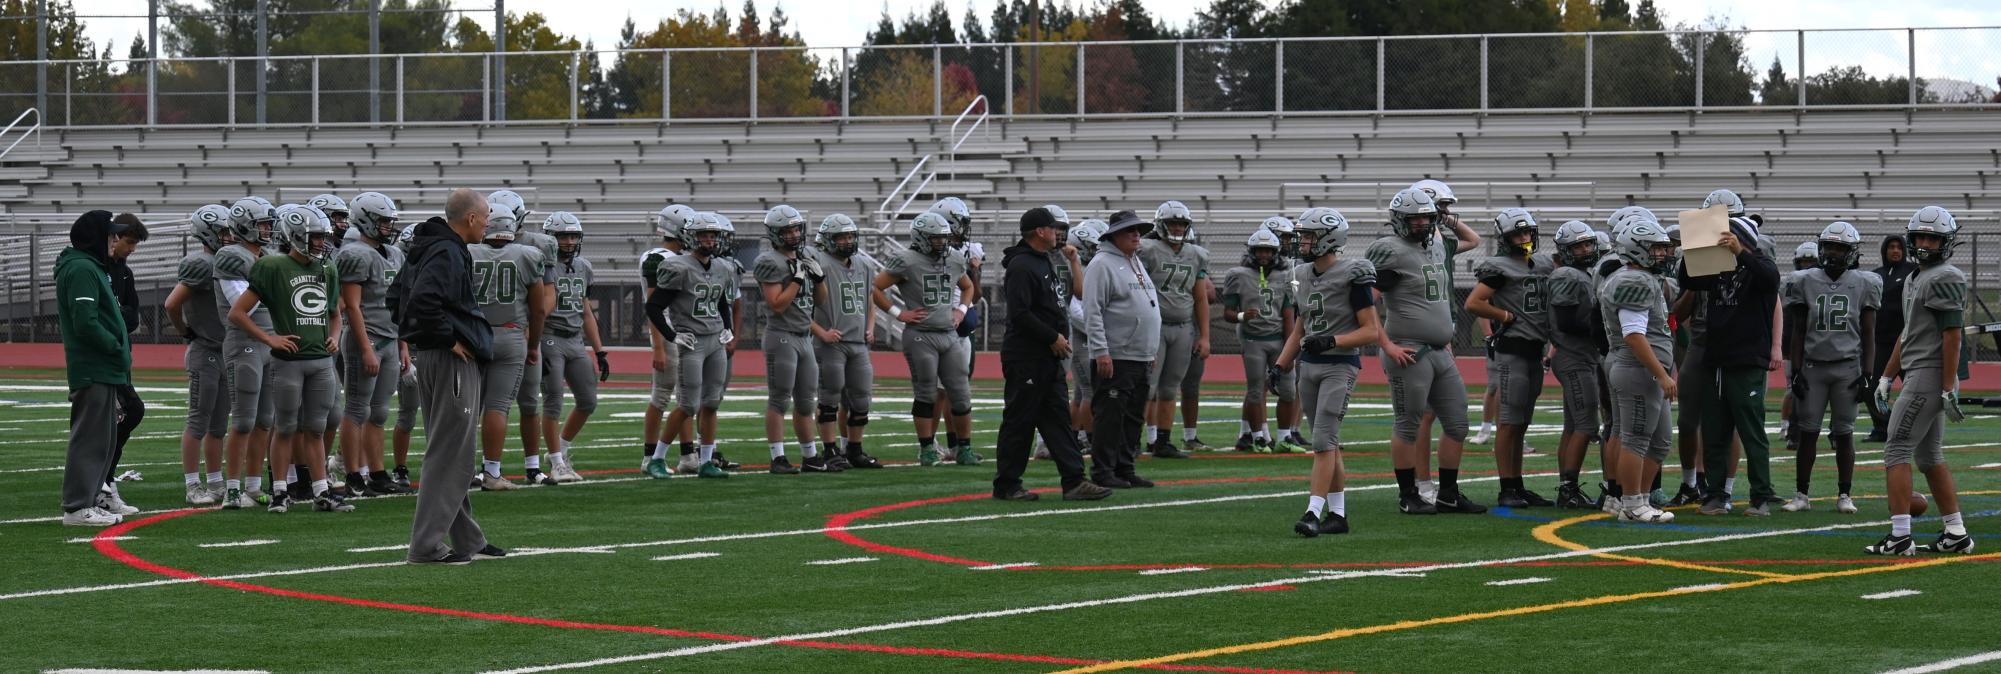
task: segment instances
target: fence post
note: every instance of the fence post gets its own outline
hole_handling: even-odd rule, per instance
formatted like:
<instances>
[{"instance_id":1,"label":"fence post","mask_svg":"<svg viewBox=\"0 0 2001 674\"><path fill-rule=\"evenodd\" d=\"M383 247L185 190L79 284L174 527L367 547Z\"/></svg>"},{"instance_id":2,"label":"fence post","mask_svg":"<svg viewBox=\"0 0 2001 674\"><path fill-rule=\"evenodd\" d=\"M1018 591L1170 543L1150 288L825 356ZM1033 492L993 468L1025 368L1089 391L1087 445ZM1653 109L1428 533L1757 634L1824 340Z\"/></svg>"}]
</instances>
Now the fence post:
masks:
<instances>
[{"instance_id":1,"label":"fence post","mask_svg":"<svg viewBox=\"0 0 2001 674\"><path fill-rule=\"evenodd\" d=\"M236 58L229 58L224 60L226 67L227 124L233 127L237 120L236 110L237 106L236 81L234 74Z\"/></svg>"},{"instance_id":2,"label":"fence post","mask_svg":"<svg viewBox=\"0 0 2001 674\"><path fill-rule=\"evenodd\" d=\"M1285 72L1284 59L1286 40L1277 38L1274 42L1274 58L1275 62L1274 71L1274 112L1281 115L1285 110L1284 96L1285 92L1285 81L1284 76Z\"/></svg>"},{"instance_id":3,"label":"fence post","mask_svg":"<svg viewBox=\"0 0 2001 674\"><path fill-rule=\"evenodd\" d=\"M1014 93L1015 89L1014 76L1014 47L1010 45L1002 45L1004 54L1003 63L1005 86L1004 98L1005 114L1012 118L1014 111Z\"/></svg>"},{"instance_id":4,"label":"fence post","mask_svg":"<svg viewBox=\"0 0 2001 674\"><path fill-rule=\"evenodd\" d=\"M758 51L755 47L749 50L749 117L756 120L758 116L758 95L759 91L758 82Z\"/></svg>"},{"instance_id":5,"label":"fence post","mask_svg":"<svg viewBox=\"0 0 2001 674\"><path fill-rule=\"evenodd\" d=\"M399 53L396 60L396 78L397 82L396 105L396 120L399 125L405 122L405 92L406 88L405 71L405 57Z\"/></svg>"},{"instance_id":6,"label":"fence post","mask_svg":"<svg viewBox=\"0 0 2001 674\"><path fill-rule=\"evenodd\" d=\"M311 59L311 123L315 126L320 125L320 120L321 58L316 56Z\"/></svg>"},{"instance_id":7,"label":"fence post","mask_svg":"<svg viewBox=\"0 0 2001 674\"><path fill-rule=\"evenodd\" d=\"M933 49L933 117L942 117L942 48L934 44Z\"/></svg>"},{"instance_id":8,"label":"fence post","mask_svg":"<svg viewBox=\"0 0 2001 674\"><path fill-rule=\"evenodd\" d=\"M1076 83L1076 113L1080 118L1085 114L1086 110L1085 94L1086 90L1086 66L1085 45L1077 42L1076 51L1075 79Z\"/></svg>"},{"instance_id":9,"label":"fence post","mask_svg":"<svg viewBox=\"0 0 2001 674\"><path fill-rule=\"evenodd\" d=\"M1480 110L1485 111L1490 108L1490 66L1489 37L1483 34L1480 39L1480 50L1479 54L1480 60L1479 103Z\"/></svg>"},{"instance_id":10,"label":"fence post","mask_svg":"<svg viewBox=\"0 0 2001 674\"><path fill-rule=\"evenodd\" d=\"M369 111L368 122L373 123L380 123L380 61L378 56L381 52L380 41L380 24L381 0L369 0L368 18L369 44L368 52L371 56L368 60L369 74Z\"/></svg>"},{"instance_id":11,"label":"fence post","mask_svg":"<svg viewBox=\"0 0 2001 674\"><path fill-rule=\"evenodd\" d=\"M46 19L47 0L36 0L35 5L36 31L36 91L37 109L47 110L48 83L47 79L48 39L47 35L48 23ZM68 114L69 100L65 95L65 125L68 125Z\"/></svg>"},{"instance_id":12,"label":"fence post","mask_svg":"<svg viewBox=\"0 0 2001 674\"><path fill-rule=\"evenodd\" d=\"M269 13L268 0L257 0L255 9L256 13L256 54L257 58L255 115L257 125L262 126L267 123L267 85L269 46L268 17Z\"/></svg>"},{"instance_id":13,"label":"fence post","mask_svg":"<svg viewBox=\"0 0 2001 674\"><path fill-rule=\"evenodd\" d=\"M1589 111L1593 106L1595 55L1595 34L1587 33L1586 38L1584 82L1584 107Z\"/></svg>"},{"instance_id":14,"label":"fence post","mask_svg":"<svg viewBox=\"0 0 2001 674\"><path fill-rule=\"evenodd\" d=\"M1175 113L1180 114L1185 111L1185 42L1177 40L1175 44Z\"/></svg>"},{"instance_id":15,"label":"fence post","mask_svg":"<svg viewBox=\"0 0 2001 674\"><path fill-rule=\"evenodd\" d=\"M1707 33L1697 32L1694 39L1695 87L1694 106L1700 110L1704 105L1705 96L1706 54L1706 48L1708 41Z\"/></svg>"},{"instance_id":16,"label":"fence post","mask_svg":"<svg viewBox=\"0 0 2001 674\"><path fill-rule=\"evenodd\" d=\"M1919 103L1918 90L1915 74L1916 70L1915 65L1916 54L1915 49L1915 28L1907 28L1907 80L1909 87L1909 103L1914 106Z\"/></svg>"},{"instance_id":17,"label":"fence post","mask_svg":"<svg viewBox=\"0 0 2001 674\"><path fill-rule=\"evenodd\" d=\"M482 81L482 122L491 122L493 118L494 96L492 82L494 63L493 55L490 53L483 56Z\"/></svg>"},{"instance_id":18,"label":"fence post","mask_svg":"<svg viewBox=\"0 0 2001 674\"><path fill-rule=\"evenodd\" d=\"M1379 113L1385 110L1386 95L1385 74L1386 39L1380 36L1377 38L1376 61L1376 109Z\"/></svg>"},{"instance_id":19,"label":"fence post","mask_svg":"<svg viewBox=\"0 0 2001 674\"><path fill-rule=\"evenodd\" d=\"M1805 30L1796 31L1797 65L1799 72L1797 85L1798 93L1798 105L1802 107L1807 106L1807 69L1805 61Z\"/></svg>"},{"instance_id":20,"label":"fence post","mask_svg":"<svg viewBox=\"0 0 2001 674\"><path fill-rule=\"evenodd\" d=\"M661 88L662 121L671 119L671 58L672 54L671 50L662 50L662 71Z\"/></svg>"},{"instance_id":21,"label":"fence post","mask_svg":"<svg viewBox=\"0 0 2001 674\"><path fill-rule=\"evenodd\" d=\"M580 97L579 67L581 58L583 52L573 52L570 60L569 87L570 119L573 121L577 120L579 115ZM755 99L755 89L753 89L753 102Z\"/></svg>"},{"instance_id":22,"label":"fence post","mask_svg":"<svg viewBox=\"0 0 2001 674\"><path fill-rule=\"evenodd\" d=\"M149 127L158 125L157 106L158 102L157 95L157 58L150 58L147 62L146 104L147 108L147 124Z\"/></svg>"},{"instance_id":23,"label":"fence post","mask_svg":"<svg viewBox=\"0 0 2001 674\"><path fill-rule=\"evenodd\" d=\"M844 46L841 50L841 82L840 117L844 120L849 119L851 99L850 93L851 81L851 68L848 48Z\"/></svg>"}]
</instances>

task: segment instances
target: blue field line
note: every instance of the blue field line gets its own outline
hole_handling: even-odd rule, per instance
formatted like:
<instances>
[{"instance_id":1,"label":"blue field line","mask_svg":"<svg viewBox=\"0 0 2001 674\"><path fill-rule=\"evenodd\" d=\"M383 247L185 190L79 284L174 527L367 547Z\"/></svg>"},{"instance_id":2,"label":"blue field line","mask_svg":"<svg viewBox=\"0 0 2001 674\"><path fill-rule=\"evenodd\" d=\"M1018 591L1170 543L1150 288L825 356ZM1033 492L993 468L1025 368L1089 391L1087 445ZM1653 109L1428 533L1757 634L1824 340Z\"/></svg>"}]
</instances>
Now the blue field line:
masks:
<instances>
[{"instance_id":1,"label":"blue field line","mask_svg":"<svg viewBox=\"0 0 2001 674\"><path fill-rule=\"evenodd\" d=\"M1648 524L1620 522L1615 519L1582 522L1579 526L1586 526L1656 531L1669 531L1702 534L1734 534L1760 532L1778 532L1787 530L1774 528L1719 527L1673 524ZM1490 511L1498 517L1522 521L1546 523L1555 521L1559 518L1532 514L1510 508L1497 506ZM1809 532L1804 535L1838 537L1879 538L1882 532L1863 529ZM1966 513L1967 518L1975 518L2001 515L2001 509L1977 511ZM1914 518L1913 523L1935 522L1941 519L1935 516Z\"/></svg>"}]
</instances>

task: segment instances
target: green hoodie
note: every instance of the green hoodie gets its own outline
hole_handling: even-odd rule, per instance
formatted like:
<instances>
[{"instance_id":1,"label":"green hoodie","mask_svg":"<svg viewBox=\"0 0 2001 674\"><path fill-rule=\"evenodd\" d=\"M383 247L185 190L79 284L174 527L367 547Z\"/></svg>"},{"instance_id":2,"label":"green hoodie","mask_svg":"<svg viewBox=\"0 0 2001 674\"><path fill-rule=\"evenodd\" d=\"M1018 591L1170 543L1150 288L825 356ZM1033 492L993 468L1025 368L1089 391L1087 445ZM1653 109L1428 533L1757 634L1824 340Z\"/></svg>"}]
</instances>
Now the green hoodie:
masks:
<instances>
[{"instance_id":1,"label":"green hoodie","mask_svg":"<svg viewBox=\"0 0 2001 674\"><path fill-rule=\"evenodd\" d=\"M55 265L56 295L60 308L59 323L65 350L67 373L71 392L96 384L130 385L132 364L130 344L118 301L111 288L107 264L96 256L73 246L62 250Z\"/></svg>"}]
</instances>

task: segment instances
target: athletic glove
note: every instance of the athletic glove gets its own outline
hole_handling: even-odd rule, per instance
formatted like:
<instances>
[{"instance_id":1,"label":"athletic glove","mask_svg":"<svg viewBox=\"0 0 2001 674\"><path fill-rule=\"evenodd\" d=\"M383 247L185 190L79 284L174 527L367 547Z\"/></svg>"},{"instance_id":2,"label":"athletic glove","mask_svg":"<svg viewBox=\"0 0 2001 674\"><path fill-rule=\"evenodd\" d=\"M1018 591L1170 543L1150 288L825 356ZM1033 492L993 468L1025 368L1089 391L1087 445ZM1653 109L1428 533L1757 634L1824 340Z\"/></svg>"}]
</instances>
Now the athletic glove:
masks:
<instances>
[{"instance_id":1,"label":"athletic glove","mask_svg":"<svg viewBox=\"0 0 2001 674\"><path fill-rule=\"evenodd\" d=\"M1875 381L1865 374L1859 376L1852 384L1853 388L1859 391L1869 392L1873 393Z\"/></svg>"},{"instance_id":2,"label":"athletic glove","mask_svg":"<svg viewBox=\"0 0 2001 674\"><path fill-rule=\"evenodd\" d=\"M1315 335L1307 337L1302 340L1302 348L1305 353L1319 355L1335 348L1335 339L1329 335Z\"/></svg>"},{"instance_id":3,"label":"athletic glove","mask_svg":"<svg viewBox=\"0 0 2001 674\"><path fill-rule=\"evenodd\" d=\"M734 342L736 338L733 331L724 328L718 335L719 342L726 345Z\"/></svg>"},{"instance_id":4,"label":"athletic glove","mask_svg":"<svg viewBox=\"0 0 2001 674\"><path fill-rule=\"evenodd\" d=\"M1268 367L1266 388L1272 395L1279 395L1282 384L1281 379L1284 375L1283 371L1274 364Z\"/></svg>"},{"instance_id":5,"label":"athletic glove","mask_svg":"<svg viewBox=\"0 0 2001 674\"><path fill-rule=\"evenodd\" d=\"M1804 367L1795 369L1791 376L1789 383L1791 394L1796 401L1805 401L1808 388L1806 378L1804 374Z\"/></svg>"},{"instance_id":6,"label":"athletic glove","mask_svg":"<svg viewBox=\"0 0 2001 674\"><path fill-rule=\"evenodd\" d=\"M1949 421L1956 423L1964 420L1964 414L1959 403L1959 393L1955 390L1948 390L1943 392L1943 412Z\"/></svg>"},{"instance_id":7,"label":"athletic glove","mask_svg":"<svg viewBox=\"0 0 2001 674\"><path fill-rule=\"evenodd\" d=\"M673 342L683 350L695 350L698 346L698 338L691 332L679 332L675 334Z\"/></svg>"},{"instance_id":8,"label":"athletic glove","mask_svg":"<svg viewBox=\"0 0 2001 674\"><path fill-rule=\"evenodd\" d=\"M611 373L611 367L608 358L608 353L601 351L595 353L599 372L599 381L603 382L607 381Z\"/></svg>"},{"instance_id":9,"label":"athletic glove","mask_svg":"<svg viewBox=\"0 0 2001 674\"><path fill-rule=\"evenodd\" d=\"M816 283L824 279L825 273L816 258L809 256L803 255L796 260L801 270L805 271L808 277L811 281Z\"/></svg>"},{"instance_id":10,"label":"athletic glove","mask_svg":"<svg viewBox=\"0 0 2001 674\"><path fill-rule=\"evenodd\" d=\"M1889 395L1892 385L1892 380L1888 377L1883 377L1878 380L1873 392L1874 398L1877 404L1878 409L1887 411L1889 408Z\"/></svg>"}]
</instances>

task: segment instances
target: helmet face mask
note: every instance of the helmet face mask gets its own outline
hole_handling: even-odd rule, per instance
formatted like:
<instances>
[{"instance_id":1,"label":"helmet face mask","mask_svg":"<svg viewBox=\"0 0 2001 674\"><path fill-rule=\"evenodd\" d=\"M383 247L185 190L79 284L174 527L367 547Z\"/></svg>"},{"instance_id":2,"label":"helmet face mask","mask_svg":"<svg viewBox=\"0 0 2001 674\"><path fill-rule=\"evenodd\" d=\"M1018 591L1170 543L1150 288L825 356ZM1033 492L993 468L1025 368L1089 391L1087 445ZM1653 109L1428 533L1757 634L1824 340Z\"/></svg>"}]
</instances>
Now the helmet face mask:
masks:
<instances>
[{"instance_id":1,"label":"helmet face mask","mask_svg":"<svg viewBox=\"0 0 2001 674\"><path fill-rule=\"evenodd\" d=\"M718 255L722 247L721 232L706 229L696 232L693 236L695 243L694 250L700 255L712 257Z\"/></svg>"},{"instance_id":2,"label":"helmet face mask","mask_svg":"<svg viewBox=\"0 0 2001 674\"><path fill-rule=\"evenodd\" d=\"M1152 233L1155 237L1172 244L1184 244L1189 242L1193 234L1192 213L1182 202L1170 200L1162 203L1156 209L1153 220L1154 226Z\"/></svg>"},{"instance_id":3,"label":"helmet face mask","mask_svg":"<svg viewBox=\"0 0 2001 674\"><path fill-rule=\"evenodd\" d=\"M1539 238L1539 227L1527 211L1520 208L1507 208L1497 215L1494 221L1498 252L1504 255L1516 257L1526 257L1532 254Z\"/></svg>"},{"instance_id":4,"label":"helmet face mask","mask_svg":"<svg viewBox=\"0 0 2001 674\"><path fill-rule=\"evenodd\" d=\"M1793 262L1796 271L1818 267L1821 253L1819 245L1816 241L1808 241L1800 244L1796 249Z\"/></svg>"},{"instance_id":5,"label":"helmet face mask","mask_svg":"<svg viewBox=\"0 0 2001 674\"><path fill-rule=\"evenodd\" d=\"M949 250L953 242L954 236L953 225L942 215L934 210L919 214L912 222L910 247L920 253L935 258L943 258Z\"/></svg>"},{"instance_id":6,"label":"helmet face mask","mask_svg":"<svg viewBox=\"0 0 2001 674\"><path fill-rule=\"evenodd\" d=\"M276 208L268 201L260 197L250 196L237 200L230 208L230 223L236 239L241 242L261 246L271 244L275 235L274 222Z\"/></svg>"},{"instance_id":7,"label":"helmet face mask","mask_svg":"<svg viewBox=\"0 0 2001 674\"><path fill-rule=\"evenodd\" d=\"M1582 221L1572 220L1564 223L1557 228L1553 241L1559 261L1564 265L1585 269L1596 263L1604 251L1597 237L1598 232Z\"/></svg>"},{"instance_id":8,"label":"helmet face mask","mask_svg":"<svg viewBox=\"0 0 2001 674\"><path fill-rule=\"evenodd\" d=\"M1617 242L1617 253L1626 264L1657 273L1665 270L1673 259L1674 248L1663 229L1654 222L1638 222L1620 233Z\"/></svg>"},{"instance_id":9,"label":"helmet face mask","mask_svg":"<svg viewBox=\"0 0 2001 674\"><path fill-rule=\"evenodd\" d=\"M283 241L292 252L315 261L323 259L333 250L333 229L325 213L312 206L289 204L278 209L276 215Z\"/></svg>"},{"instance_id":10,"label":"helmet face mask","mask_svg":"<svg viewBox=\"0 0 2001 674\"><path fill-rule=\"evenodd\" d=\"M844 214L836 213L826 217L819 226L815 239L817 245L826 252L844 260L858 252L859 246L860 231L853 219Z\"/></svg>"},{"instance_id":11,"label":"helmet face mask","mask_svg":"<svg viewBox=\"0 0 2001 674\"><path fill-rule=\"evenodd\" d=\"M388 197L378 192L365 192L354 199L351 209L351 218L360 229L363 235L379 243L387 243L393 241L398 235L396 224L399 215L395 203Z\"/></svg>"},{"instance_id":12,"label":"helmet face mask","mask_svg":"<svg viewBox=\"0 0 2001 674\"><path fill-rule=\"evenodd\" d=\"M1392 231L1401 238L1428 247L1435 237L1436 226L1440 213L1431 195L1423 190L1407 189L1397 193L1392 199L1389 208Z\"/></svg>"},{"instance_id":13,"label":"helmet face mask","mask_svg":"<svg viewBox=\"0 0 2001 674\"><path fill-rule=\"evenodd\" d=\"M1928 266L1944 262L1950 257L1955 247L1958 228L1955 217L1943 207L1927 206L1914 214L1907 225L1905 239L1907 256L1921 265Z\"/></svg>"},{"instance_id":14,"label":"helmet face mask","mask_svg":"<svg viewBox=\"0 0 2001 674\"><path fill-rule=\"evenodd\" d=\"M777 250L786 251L796 250L806 242L806 219L796 208L782 204L769 209L762 220L766 231L766 237Z\"/></svg>"},{"instance_id":15,"label":"helmet face mask","mask_svg":"<svg viewBox=\"0 0 2001 674\"><path fill-rule=\"evenodd\" d=\"M1836 221L1823 229L1818 239L1820 267L1828 273L1830 277L1837 277L1846 270L1859 267L1861 235L1851 223Z\"/></svg>"},{"instance_id":16,"label":"helmet face mask","mask_svg":"<svg viewBox=\"0 0 2001 674\"><path fill-rule=\"evenodd\" d=\"M212 204L203 206L190 215L191 229L190 235L211 251L217 250L234 242L234 236L231 230L231 216L229 208Z\"/></svg>"}]
</instances>

